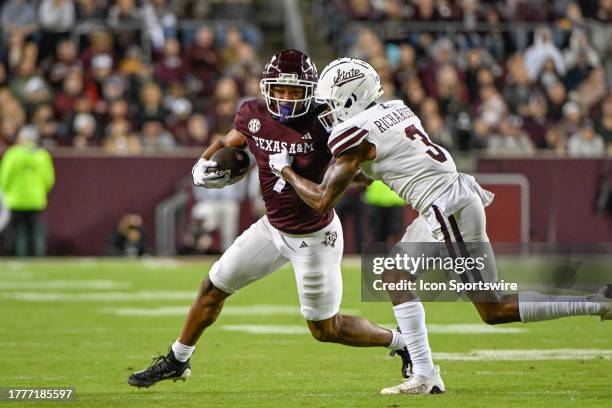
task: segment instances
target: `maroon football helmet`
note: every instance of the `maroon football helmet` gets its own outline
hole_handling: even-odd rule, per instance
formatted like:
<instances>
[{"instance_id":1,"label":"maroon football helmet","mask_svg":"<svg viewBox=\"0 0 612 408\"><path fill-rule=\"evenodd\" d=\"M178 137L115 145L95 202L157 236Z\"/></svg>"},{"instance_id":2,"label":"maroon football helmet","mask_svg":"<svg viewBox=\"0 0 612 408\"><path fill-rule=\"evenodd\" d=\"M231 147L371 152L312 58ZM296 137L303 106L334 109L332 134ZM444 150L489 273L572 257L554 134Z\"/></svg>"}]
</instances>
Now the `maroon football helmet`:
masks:
<instances>
[{"instance_id":1,"label":"maroon football helmet","mask_svg":"<svg viewBox=\"0 0 612 408\"><path fill-rule=\"evenodd\" d=\"M282 122L305 115L310 109L314 95L314 89L318 79L316 66L309 57L300 51L289 49L280 52L272 57L268 64L264 68L262 78L260 82L261 91L265 98L267 107L274 118ZM273 97L271 90L274 85L296 86L304 88L304 93L303 98L294 100L277 98Z\"/></svg>"}]
</instances>

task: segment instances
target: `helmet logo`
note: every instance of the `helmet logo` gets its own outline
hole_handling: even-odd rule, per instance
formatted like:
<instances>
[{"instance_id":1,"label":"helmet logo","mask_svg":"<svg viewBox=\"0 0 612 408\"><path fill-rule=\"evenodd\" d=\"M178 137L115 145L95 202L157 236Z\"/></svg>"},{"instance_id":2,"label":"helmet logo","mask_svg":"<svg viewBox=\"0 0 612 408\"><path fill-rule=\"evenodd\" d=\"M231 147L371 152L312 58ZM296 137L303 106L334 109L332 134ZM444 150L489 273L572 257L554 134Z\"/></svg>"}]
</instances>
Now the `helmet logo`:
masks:
<instances>
[{"instance_id":1,"label":"helmet logo","mask_svg":"<svg viewBox=\"0 0 612 408\"><path fill-rule=\"evenodd\" d=\"M260 130L261 126L261 123L259 119L253 118L248 123L248 128L251 133L256 133Z\"/></svg>"},{"instance_id":2,"label":"helmet logo","mask_svg":"<svg viewBox=\"0 0 612 408\"><path fill-rule=\"evenodd\" d=\"M349 82L355 80L365 77L365 74L359 70L355 68L351 68L350 70L344 71L338 68L336 76L332 79L335 86L339 86Z\"/></svg>"}]
</instances>

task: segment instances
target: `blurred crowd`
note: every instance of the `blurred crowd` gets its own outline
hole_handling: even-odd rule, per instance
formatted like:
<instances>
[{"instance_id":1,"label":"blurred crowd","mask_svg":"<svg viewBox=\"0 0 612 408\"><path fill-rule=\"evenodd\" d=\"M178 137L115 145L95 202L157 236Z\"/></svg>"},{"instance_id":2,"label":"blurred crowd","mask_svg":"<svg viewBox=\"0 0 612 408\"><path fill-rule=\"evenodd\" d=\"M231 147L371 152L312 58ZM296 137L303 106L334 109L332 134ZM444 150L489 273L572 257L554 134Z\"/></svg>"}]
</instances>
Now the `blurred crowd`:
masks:
<instances>
[{"instance_id":1,"label":"blurred crowd","mask_svg":"<svg viewBox=\"0 0 612 408\"><path fill-rule=\"evenodd\" d=\"M612 0L557 1L523 0L494 1L490 0L351 0L319 3L329 24L325 32L351 56L367 60L380 72L387 99L402 98L418 113L433 140L452 150L485 149L496 154L530 155L538 148L572 156L600 156L612 150ZM445 22L445 29L434 31L394 29L392 20L410 20L402 25L409 28L410 22ZM486 30L478 31L473 28L478 23L488 24ZM503 23L514 23L516 27L504 27ZM334 27L345 27L341 33ZM519 25L515 22L532 23Z\"/></svg>"},{"instance_id":2,"label":"blurred crowd","mask_svg":"<svg viewBox=\"0 0 612 408\"><path fill-rule=\"evenodd\" d=\"M0 148L13 144L21 128L36 132L42 147L70 146L79 149L101 147L113 154L132 154L170 150L180 146L204 146L217 134L223 134L232 128L234 113L241 99L258 95L261 67L257 52L262 42L260 30L251 24L224 24L228 20L246 20L252 12L252 0L167 1L163 0L0 0ZM182 24L190 19L205 19L195 24Z\"/></svg>"}]
</instances>

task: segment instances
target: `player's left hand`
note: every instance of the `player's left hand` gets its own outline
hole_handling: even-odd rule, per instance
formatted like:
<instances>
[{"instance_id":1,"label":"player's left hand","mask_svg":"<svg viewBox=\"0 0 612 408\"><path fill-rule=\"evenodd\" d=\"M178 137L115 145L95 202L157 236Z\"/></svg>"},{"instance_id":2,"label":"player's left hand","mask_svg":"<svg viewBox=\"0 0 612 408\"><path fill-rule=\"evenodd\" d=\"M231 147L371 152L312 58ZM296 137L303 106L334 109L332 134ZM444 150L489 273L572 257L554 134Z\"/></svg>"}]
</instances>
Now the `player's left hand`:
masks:
<instances>
[{"instance_id":1,"label":"player's left hand","mask_svg":"<svg viewBox=\"0 0 612 408\"><path fill-rule=\"evenodd\" d=\"M269 165L273 173L278 177L282 177L281 173L283 168L291 165L294 156L290 156L287 150L285 149L279 153L275 154L269 156Z\"/></svg>"}]
</instances>

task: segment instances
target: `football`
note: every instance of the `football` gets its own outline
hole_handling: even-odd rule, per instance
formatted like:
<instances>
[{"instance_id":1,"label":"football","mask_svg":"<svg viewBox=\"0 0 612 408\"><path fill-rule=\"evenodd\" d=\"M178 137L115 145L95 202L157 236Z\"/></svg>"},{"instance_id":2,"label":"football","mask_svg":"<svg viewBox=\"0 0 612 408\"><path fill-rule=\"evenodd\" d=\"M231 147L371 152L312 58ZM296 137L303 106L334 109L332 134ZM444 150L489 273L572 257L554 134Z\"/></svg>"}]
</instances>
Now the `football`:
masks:
<instances>
[{"instance_id":1,"label":"football","mask_svg":"<svg viewBox=\"0 0 612 408\"><path fill-rule=\"evenodd\" d=\"M233 147L226 147L216 151L210 159L218 164L218 170L230 170L230 181L227 185L235 183L243 178L248 172L250 164L250 159L245 150Z\"/></svg>"}]
</instances>

